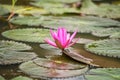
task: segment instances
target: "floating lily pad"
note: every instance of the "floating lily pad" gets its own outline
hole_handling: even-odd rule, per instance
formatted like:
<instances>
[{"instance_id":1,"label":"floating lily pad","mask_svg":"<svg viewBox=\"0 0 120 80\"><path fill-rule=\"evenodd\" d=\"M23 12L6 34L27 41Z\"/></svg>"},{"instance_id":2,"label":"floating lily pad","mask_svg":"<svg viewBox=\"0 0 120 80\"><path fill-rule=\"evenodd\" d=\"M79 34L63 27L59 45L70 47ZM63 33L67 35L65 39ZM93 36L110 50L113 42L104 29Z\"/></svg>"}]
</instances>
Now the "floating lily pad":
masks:
<instances>
[{"instance_id":1,"label":"floating lily pad","mask_svg":"<svg viewBox=\"0 0 120 80\"><path fill-rule=\"evenodd\" d=\"M44 26L44 27L57 29L60 25L61 26L65 27L68 31L72 31L72 32L76 30L79 32L84 33L89 33L95 31L103 30L106 28L102 26L119 26L120 24L118 21L116 21L109 19L105 18L101 18L89 16L86 17L54 17L44 18L42 24L40 24Z\"/></svg>"},{"instance_id":2,"label":"floating lily pad","mask_svg":"<svg viewBox=\"0 0 120 80\"><path fill-rule=\"evenodd\" d=\"M28 6L21 6L15 5L14 8L14 13L18 14L19 15L35 15L40 16L42 14L48 14L48 11L45 10L41 8L39 8ZM11 5L1 5L9 11L7 12L11 12Z\"/></svg>"},{"instance_id":3,"label":"floating lily pad","mask_svg":"<svg viewBox=\"0 0 120 80\"><path fill-rule=\"evenodd\" d=\"M118 32L117 32L111 35L110 38L119 38L120 40L120 31Z\"/></svg>"},{"instance_id":4,"label":"floating lily pad","mask_svg":"<svg viewBox=\"0 0 120 80\"><path fill-rule=\"evenodd\" d=\"M82 44L86 44L94 41L94 40L82 38L81 38L75 43ZM79 38L75 38L74 37L73 42L77 40L75 39L77 39Z\"/></svg>"},{"instance_id":5,"label":"floating lily pad","mask_svg":"<svg viewBox=\"0 0 120 80\"><path fill-rule=\"evenodd\" d=\"M60 17L46 16L42 16L40 17L16 17L10 20L11 23L21 25L36 26L42 25L43 26L48 28L52 28L56 29L60 26L61 26L65 27L68 31L72 31L73 32L74 30L78 30L80 32L86 32L90 33L89 32L98 30L105 29L104 26L120 26L120 22L113 20L105 18L101 18L89 16L82 17L78 16L80 17L76 16L72 17ZM33 22L34 20L34 24Z\"/></svg>"},{"instance_id":6,"label":"floating lily pad","mask_svg":"<svg viewBox=\"0 0 120 80\"><path fill-rule=\"evenodd\" d=\"M40 47L44 49L45 49L45 51L49 52L51 54L57 55L61 55L61 50L52 46L48 44L40 44Z\"/></svg>"},{"instance_id":7,"label":"floating lily pad","mask_svg":"<svg viewBox=\"0 0 120 80\"><path fill-rule=\"evenodd\" d=\"M50 36L49 31L49 29L41 29L31 28L28 28L24 29L15 29L6 31L2 33L3 36L7 38L9 38L15 40L21 41L34 42L43 43L45 38L49 37Z\"/></svg>"},{"instance_id":8,"label":"floating lily pad","mask_svg":"<svg viewBox=\"0 0 120 80\"><path fill-rule=\"evenodd\" d=\"M1 76L0 76L0 80L6 80Z\"/></svg>"},{"instance_id":9,"label":"floating lily pad","mask_svg":"<svg viewBox=\"0 0 120 80\"><path fill-rule=\"evenodd\" d=\"M120 72L120 68L97 68L99 69L94 69L90 70L90 72L86 75L85 76L86 80L97 80L95 79L100 80L120 80L120 74L119 76Z\"/></svg>"},{"instance_id":10,"label":"floating lily pad","mask_svg":"<svg viewBox=\"0 0 120 80\"><path fill-rule=\"evenodd\" d=\"M5 65L19 63L23 62L28 61L37 57L37 55L35 53L31 52L24 51L27 50L31 50L31 47L25 44L12 41L0 41L0 65Z\"/></svg>"},{"instance_id":11,"label":"floating lily pad","mask_svg":"<svg viewBox=\"0 0 120 80\"><path fill-rule=\"evenodd\" d=\"M50 13L54 14L58 14L69 13L79 13L80 11L75 8L73 8L73 7L66 4L67 3L71 3L80 1L78 0L72 0L68 1L58 0L34 0L34 2L30 3L33 5L44 9Z\"/></svg>"},{"instance_id":12,"label":"floating lily pad","mask_svg":"<svg viewBox=\"0 0 120 80\"><path fill-rule=\"evenodd\" d=\"M120 6L118 5L108 4L104 4L96 5L96 4L91 1L93 0L83 0L82 4L82 8L80 9L81 13L91 15L96 15L102 17L115 18L120 18Z\"/></svg>"},{"instance_id":13,"label":"floating lily pad","mask_svg":"<svg viewBox=\"0 0 120 80\"><path fill-rule=\"evenodd\" d=\"M108 39L104 40L96 41L86 44L85 48L87 48L85 49L93 53L100 55L112 57L116 57L120 58L120 40L118 39Z\"/></svg>"},{"instance_id":14,"label":"floating lily pad","mask_svg":"<svg viewBox=\"0 0 120 80\"><path fill-rule=\"evenodd\" d=\"M83 65L83 64L72 61L58 60L51 60L40 58L33 60L34 63L39 66L46 68L52 68L62 70L72 70L84 68L86 65Z\"/></svg>"},{"instance_id":15,"label":"floating lily pad","mask_svg":"<svg viewBox=\"0 0 120 80\"><path fill-rule=\"evenodd\" d=\"M105 28L107 29L96 31L95 30L92 34L99 37L105 37L113 35L115 33L119 33L120 32L120 28ZM119 34L119 36L120 36L120 35Z\"/></svg>"},{"instance_id":16,"label":"floating lily pad","mask_svg":"<svg viewBox=\"0 0 120 80\"><path fill-rule=\"evenodd\" d=\"M9 13L9 11L0 4L0 15L4 15Z\"/></svg>"},{"instance_id":17,"label":"floating lily pad","mask_svg":"<svg viewBox=\"0 0 120 80\"><path fill-rule=\"evenodd\" d=\"M36 78L49 79L59 79L60 78L61 79L68 78L72 77L71 78L82 75L83 74L88 70L88 67L85 67L81 69L73 70L62 70L51 68L45 68L38 65L39 64L39 61L37 61L38 64L37 64L33 61L30 61L26 62L20 65L19 68L25 73L31 76L32 77Z\"/></svg>"},{"instance_id":18,"label":"floating lily pad","mask_svg":"<svg viewBox=\"0 0 120 80\"><path fill-rule=\"evenodd\" d=\"M9 21L14 24L22 25L35 26L40 26L42 22L42 18L40 17L17 17L13 18Z\"/></svg>"},{"instance_id":19,"label":"floating lily pad","mask_svg":"<svg viewBox=\"0 0 120 80\"><path fill-rule=\"evenodd\" d=\"M50 3L48 2L55 3L70 3L79 2L81 0L68 0L70 1L64 0L33 0L31 1L37 2L41 3L40 2L46 3L46 2Z\"/></svg>"},{"instance_id":20,"label":"floating lily pad","mask_svg":"<svg viewBox=\"0 0 120 80\"><path fill-rule=\"evenodd\" d=\"M34 80L32 79L27 77L21 76L17 76L19 77L16 77L10 80Z\"/></svg>"}]
</instances>

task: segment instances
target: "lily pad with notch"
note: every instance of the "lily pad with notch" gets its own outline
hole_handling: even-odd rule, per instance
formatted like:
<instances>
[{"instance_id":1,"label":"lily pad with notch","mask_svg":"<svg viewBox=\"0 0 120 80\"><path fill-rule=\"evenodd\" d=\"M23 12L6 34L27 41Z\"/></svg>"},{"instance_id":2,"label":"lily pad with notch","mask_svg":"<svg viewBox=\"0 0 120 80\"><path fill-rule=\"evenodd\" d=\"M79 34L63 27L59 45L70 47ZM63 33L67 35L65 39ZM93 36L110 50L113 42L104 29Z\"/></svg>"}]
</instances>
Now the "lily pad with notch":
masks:
<instances>
[{"instance_id":1,"label":"lily pad with notch","mask_svg":"<svg viewBox=\"0 0 120 80\"><path fill-rule=\"evenodd\" d=\"M50 29L45 29L31 28L26 28L24 29L15 29L6 31L2 33L3 36L7 38L19 41L33 42L40 43L44 43L44 39L48 37L50 37L49 30Z\"/></svg>"},{"instance_id":2,"label":"lily pad with notch","mask_svg":"<svg viewBox=\"0 0 120 80\"><path fill-rule=\"evenodd\" d=\"M25 44L12 41L6 41L2 40L4 41L0 41L0 65L8 65L13 64L20 63L31 60L37 57L37 55L33 52L28 51L31 50L31 47Z\"/></svg>"},{"instance_id":3,"label":"lily pad with notch","mask_svg":"<svg viewBox=\"0 0 120 80\"><path fill-rule=\"evenodd\" d=\"M60 80L64 79L71 78L79 76L83 76L83 75L88 69L87 65L86 67L84 67L80 68L82 69L71 70L67 69L69 70L66 70L62 69L64 70L57 69L51 68L53 67L49 68L42 67L40 66L41 60L39 59L34 59L36 60L26 62L20 65L19 68L25 73L29 75L34 78L51 79L50 80L56 79L60 79ZM37 60L39 61L36 61Z\"/></svg>"},{"instance_id":4,"label":"lily pad with notch","mask_svg":"<svg viewBox=\"0 0 120 80\"><path fill-rule=\"evenodd\" d=\"M118 39L104 39L106 40L101 40L92 42L85 45L85 48L86 50L96 54L110 57L120 58L120 53L119 55L120 51L120 40Z\"/></svg>"},{"instance_id":5,"label":"lily pad with notch","mask_svg":"<svg viewBox=\"0 0 120 80\"><path fill-rule=\"evenodd\" d=\"M120 68L100 68L96 69L93 69L88 72L89 73L85 75L86 80L97 80L95 79L100 80L120 80L120 74L119 76L120 72Z\"/></svg>"}]
</instances>

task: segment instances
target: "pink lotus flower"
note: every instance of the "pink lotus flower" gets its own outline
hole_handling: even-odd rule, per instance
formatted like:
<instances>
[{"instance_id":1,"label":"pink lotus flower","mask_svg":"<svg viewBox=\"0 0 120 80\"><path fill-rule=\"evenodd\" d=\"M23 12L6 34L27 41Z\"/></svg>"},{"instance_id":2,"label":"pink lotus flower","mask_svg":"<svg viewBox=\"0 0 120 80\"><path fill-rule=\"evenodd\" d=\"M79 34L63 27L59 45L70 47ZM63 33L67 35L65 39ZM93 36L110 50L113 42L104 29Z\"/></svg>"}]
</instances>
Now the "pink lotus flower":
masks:
<instances>
[{"instance_id":1,"label":"pink lotus flower","mask_svg":"<svg viewBox=\"0 0 120 80\"><path fill-rule=\"evenodd\" d=\"M52 41L49 39L45 39L45 43L46 42L49 44L62 50L64 50L64 49L69 47L76 43L77 40L73 42L72 41L72 40L75 36L77 32L76 30L70 37L70 33L67 33L66 29L64 28L58 28L57 32L52 32L54 31L50 30L51 36L53 37L54 41Z\"/></svg>"}]
</instances>

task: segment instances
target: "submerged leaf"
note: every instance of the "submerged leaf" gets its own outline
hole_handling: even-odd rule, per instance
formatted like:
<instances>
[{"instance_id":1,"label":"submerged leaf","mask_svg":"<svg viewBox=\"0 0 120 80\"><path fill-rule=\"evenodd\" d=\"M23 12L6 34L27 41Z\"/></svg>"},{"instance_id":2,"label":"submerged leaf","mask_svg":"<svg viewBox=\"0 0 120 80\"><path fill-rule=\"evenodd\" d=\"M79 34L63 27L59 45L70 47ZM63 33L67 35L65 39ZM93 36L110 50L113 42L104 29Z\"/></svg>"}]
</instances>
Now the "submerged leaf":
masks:
<instances>
[{"instance_id":1,"label":"submerged leaf","mask_svg":"<svg viewBox=\"0 0 120 80\"><path fill-rule=\"evenodd\" d=\"M19 77L16 77L10 80L34 80L32 79L27 77L21 76L17 76Z\"/></svg>"},{"instance_id":2,"label":"submerged leaf","mask_svg":"<svg viewBox=\"0 0 120 80\"><path fill-rule=\"evenodd\" d=\"M32 52L27 52L24 50L31 50L31 47L25 44L12 41L0 41L0 65L4 65L13 64L24 62L35 58L38 56L34 53Z\"/></svg>"},{"instance_id":3,"label":"submerged leaf","mask_svg":"<svg viewBox=\"0 0 120 80\"><path fill-rule=\"evenodd\" d=\"M25 29L15 29L6 31L2 33L3 36L7 38L9 38L15 40L21 41L34 42L43 43L45 38L50 36L49 31L48 29L41 29L31 28L27 28Z\"/></svg>"},{"instance_id":4,"label":"submerged leaf","mask_svg":"<svg viewBox=\"0 0 120 80\"><path fill-rule=\"evenodd\" d=\"M90 70L90 72L86 75L85 76L86 80L97 80L95 79L100 80L120 80L120 74L119 76L120 72L120 68L97 68L99 69L94 69Z\"/></svg>"},{"instance_id":5,"label":"submerged leaf","mask_svg":"<svg viewBox=\"0 0 120 80\"><path fill-rule=\"evenodd\" d=\"M41 61L37 61L37 64L34 62L36 60L33 61L29 61L24 63L19 66L20 69L25 73L31 76L32 77L37 78L48 79L52 80L53 79L61 79L72 78L78 76L82 76L82 74L84 74L88 69L88 67L87 66L82 68L83 69L71 70L62 70L51 68L46 68L42 67L39 65L38 65L40 62ZM35 59L37 60L39 59Z\"/></svg>"},{"instance_id":6,"label":"submerged leaf","mask_svg":"<svg viewBox=\"0 0 120 80\"><path fill-rule=\"evenodd\" d=\"M85 45L86 50L87 50L93 53L100 55L112 57L116 57L120 58L120 40L118 39L106 39L104 40L96 41L89 43Z\"/></svg>"},{"instance_id":7,"label":"submerged leaf","mask_svg":"<svg viewBox=\"0 0 120 80\"><path fill-rule=\"evenodd\" d=\"M100 4L99 6L93 3L92 0L83 0L82 4L82 8L80 9L81 13L91 15L96 15L102 17L115 18L120 18L120 6L119 5L107 4Z\"/></svg>"}]
</instances>

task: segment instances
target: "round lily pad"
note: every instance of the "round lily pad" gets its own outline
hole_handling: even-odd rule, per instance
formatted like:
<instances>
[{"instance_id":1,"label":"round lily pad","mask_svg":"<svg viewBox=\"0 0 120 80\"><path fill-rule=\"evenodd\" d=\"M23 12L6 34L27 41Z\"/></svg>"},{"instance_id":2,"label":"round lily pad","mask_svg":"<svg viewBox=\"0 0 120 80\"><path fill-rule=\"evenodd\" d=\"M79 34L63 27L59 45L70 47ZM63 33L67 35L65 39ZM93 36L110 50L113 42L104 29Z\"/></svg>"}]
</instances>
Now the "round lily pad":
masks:
<instances>
[{"instance_id":1,"label":"round lily pad","mask_svg":"<svg viewBox=\"0 0 120 80\"><path fill-rule=\"evenodd\" d=\"M32 79L27 77L21 76L17 76L19 77L16 77L10 80L34 80Z\"/></svg>"},{"instance_id":2,"label":"round lily pad","mask_svg":"<svg viewBox=\"0 0 120 80\"><path fill-rule=\"evenodd\" d=\"M120 40L118 39L104 39L106 40L101 40L92 42L85 45L86 50L87 50L93 53L100 55L112 57L116 57L120 58L120 53L119 55L120 51Z\"/></svg>"},{"instance_id":3,"label":"round lily pad","mask_svg":"<svg viewBox=\"0 0 120 80\"><path fill-rule=\"evenodd\" d=\"M4 15L9 13L8 9L7 9L0 4L0 15Z\"/></svg>"},{"instance_id":4,"label":"round lily pad","mask_svg":"<svg viewBox=\"0 0 120 80\"><path fill-rule=\"evenodd\" d=\"M24 29L15 29L6 31L2 33L3 36L10 39L21 41L34 42L43 43L45 38L49 37L50 35L50 33L48 29L41 29L31 28L28 28Z\"/></svg>"},{"instance_id":5,"label":"round lily pad","mask_svg":"<svg viewBox=\"0 0 120 80\"><path fill-rule=\"evenodd\" d=\"M75 43L82 44L86 44L94 41L94 40L82 38L81 38ZM74 37L73 42L77 40L75 39L77 39L79 38L75 38Z\"/></svg>"},{"instance_id":6,"label":"round lily pad","mask_svg":"<svg viewBox=\"0 0 120 80\"><path fill-rule=\"evenodd\" d=\"M35 26L40 26L42 21L42 18L40 17L34 17L28 16L30 17L15 17L9 20L11 21L8 21L14 24L22 25Z\"/></svg>"},{"instance_id":7,"label":"round lily pad","mask_svg":"<svg viewBox=\"0 0 120 80\"><path fill-rule=\"evenodd\" d=\"M28 61L37 57L37 55L35 53L27 51L25 50L31 50L31 47L25 44L12 41L0 41L0 65L5 65L19 63L23 62Z\"/></svg>"},{"instance_id":8,"label":"round lily pad","mask_svg":"<svg viewBox=\"0 0 120 80\"><path fill-rule=\"evenodd\" d=\"M0 80L6 80L1 76L0 76Z\"/></svg>"},{"instance_id":9,"label":"round lily pad","mask_svg":"<svg viewBox=\"0 0 120 80\"><path fill-rule=\"evenodd\" d=\"M90 72L86 75L85 76L86 80L97 80L95 79L100 80L120 80L120 74L119 76L120 72L120 68L97 68L99 69L94 69L90 70Z\"/></svg>"},{"instance_id":10,"label":"round lily pad","mask_svg":"<svg viewBox=\"0 0 120 80\"><path fill-rule=\"evenodd\" d=\"M62 70L72 70L84 68L86 65L84 65L80 63L75 62L73 61L72 63L72 61L58 60L50 60L42 58L38 58L38 59L33 60L34 63L39 66L47 68L52 68Z\"/></svg>"},{"instance_id":11,"label":"round lily pad","mask_svg":"<svg viewBox=\"0 0 120 80\"><path fill-rule=\"evenodd\" d=\"M50 53L55 53L57 55L61 55L61 50L52 46L48 44L40 44L40 47L44 49Z\"/></svg>"},{"instance_id":12,"label":"round lily pad","mask_svg":"<svg viewBox=\"0 0 120 80\"><path fill-rule=\"evenodd\" d=\"M68 78L73 77L71 78L78 76L79 76L85 73L88 69L88 67L85 67L81 69L73 70L62 70L51 68L53 67L49 68L41 67L41 66L37 64L33 61L29 61L27 62L26 62L20 65L19 68L25 73L31 76L32 77L36 78L49 79L61 79ZM36 62L39 63L39 61Z\"/></svg>"},{"instance_id":13,"label":"round lily pad","mask_svg":"<svg viewBox=\"0 0 120 80\"><path fill-rule=\"evenodd\" d=\"M115 34L113 33L119 33L120 32L120 28L105 28L107 29L96 31L95 30L92 34L99 37L105 37L110 36ZM119 34L119 36L120 36L120 35Z\"/></svg>"}]
</instances>

